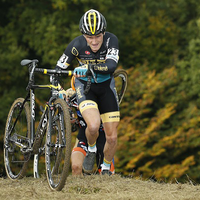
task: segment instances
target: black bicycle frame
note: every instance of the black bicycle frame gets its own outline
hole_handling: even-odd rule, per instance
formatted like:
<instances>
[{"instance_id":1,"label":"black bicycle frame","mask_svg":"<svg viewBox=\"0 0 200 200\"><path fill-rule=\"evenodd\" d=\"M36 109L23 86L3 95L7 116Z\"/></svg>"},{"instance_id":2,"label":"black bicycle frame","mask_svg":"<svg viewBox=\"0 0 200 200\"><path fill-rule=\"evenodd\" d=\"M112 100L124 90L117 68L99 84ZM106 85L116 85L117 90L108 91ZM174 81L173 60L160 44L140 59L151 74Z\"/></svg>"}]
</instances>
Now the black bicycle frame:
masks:
<instances>
[{"instance_id":1,"label":"black bicycle frame","mask_svg":"<svg viewBox=\"0 0 200 200\"><path fill-rule=\"evenodd\" d=\"M20 111L12 128L14 128L15 125L23 109L23 107L30 97L30 113L31 117L30 124L30 139L29 148L32 148L35 141L35 138L39 133L42 137L44 132L46 127L45 128L44 123L46 126L48 120L49 120L50 123L50 125L52 121L51 116L51 109L50 109L53 101L57 98L58 98L58 89L57 91L58 86L58 82L54 75L52 75L52 85L34 85L34 70L41 72L42 69L37 69L35 63L33 63L33 64L29 69L30 74L29 79L29 83L27 87L27 88L29 91L21 107ZM38 127L37 131L38 129L37 135L35 135L35 115L36 117L35 110L35 89L51 89L51 96L48 103L47 103L43 114L40 119L41 125L41 127ZM47 115L47 110L49 111L49 115L48 115ZM48 119L47 120L48 117L47 116L50 118Z\"/></svg>"},{"instance_id":2,"label":"black bicycle frame","mask_svg":"<svg viewBox=\"0 0 200 200\"><path fill-rule=\"evenodd\" d=\"M32 145L34 140L35 132L35 96L34 89L30 89L30 106L31 114L30 129L30 133L31 131L30 137L31 135L30 139L30 143L32 147Z\"/></svg>"},{"instance_id":3,"label":"black bicycle frame","mask_svg":"<svg viewBox=\"0 0 200 200\"><path fill-rule=\"evenodd\" d=\"M57 89L58 81L54 78L56 77L52 76L52 85L32 85L30 91L30 100L31 118L31 122L30 126L31 134L31 144L32 146L35 141L35 136L36 138L39 133L41 137L45 136L43 134L45 130L47 122L48 119L50 125L52 122L52 117L51 119L52 113L52 108L51 110L52 102L56 100L58 97L58 93ZM40 119L40 122L41 126L37 129L38 131L35 135L35 94L34 89L51 89L51 92L52 94L49 100L46 104L44 112ZM36 150L38 149L34 149L34 151ZM49 113L48 115L46 114ZM33 82L34 84L34 81Z\"/></svg>"}]
</instances>

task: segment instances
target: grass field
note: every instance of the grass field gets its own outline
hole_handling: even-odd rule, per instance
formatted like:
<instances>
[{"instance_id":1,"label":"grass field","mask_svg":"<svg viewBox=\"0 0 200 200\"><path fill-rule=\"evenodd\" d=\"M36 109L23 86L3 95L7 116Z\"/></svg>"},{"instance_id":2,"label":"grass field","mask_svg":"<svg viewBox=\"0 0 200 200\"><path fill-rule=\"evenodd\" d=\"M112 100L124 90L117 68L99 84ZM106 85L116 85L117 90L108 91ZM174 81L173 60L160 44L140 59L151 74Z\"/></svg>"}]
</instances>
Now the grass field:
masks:
<instances>
[{"instance_id":1,"label":"grass field","mask_svg":"<svg viewBox=\"0 0 200 200\"><path fill-rule=\"evenodd\" d=\"M195 185L190 182L184 184L176 183L162 183L154 182L150 180L143 180L135 178L125 178L119 175L107 176L102 176L96 175L81 177L73 177L70 175L67 180L65 186L62 191L59 192L51 191L47 183L45 175L38 179L34 179L33 177L27 177L17 181L12 181L7 178L0 178L0 199L5 200L10 199L8 200L22 199L26 200L33 199L52 200L50 199L65 200L91 200L89 199L98 200L165 200L200 200L200 185Z\"/></svg>"}]
</instances>

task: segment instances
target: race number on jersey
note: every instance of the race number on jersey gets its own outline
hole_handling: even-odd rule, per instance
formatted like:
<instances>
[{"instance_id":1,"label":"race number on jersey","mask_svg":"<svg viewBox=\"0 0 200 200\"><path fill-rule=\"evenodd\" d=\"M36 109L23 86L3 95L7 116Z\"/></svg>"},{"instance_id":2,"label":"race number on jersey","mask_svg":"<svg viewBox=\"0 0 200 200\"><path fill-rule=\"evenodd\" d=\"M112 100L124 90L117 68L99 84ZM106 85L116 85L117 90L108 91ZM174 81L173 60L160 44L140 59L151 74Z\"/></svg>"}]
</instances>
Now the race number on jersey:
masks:
<instances>
[{"instance_id":1,"label":"race number on jersey","mask_svg":"<svg viewBox=\"0 0 200 200\"><path fill-rule=\"evenodd\" d=\"M109 48L107 52L106 59L111 59L115 61L117 64L119 59L119 54L118 56L119 52L119 50L115 48Z\"/></svg>"},{"instance_id":2,"label":"race number on jersey","mask_svg":"<svg viewBox=\"0 0 200 200\"><path fill-rule=\"evenodd\" d=\"M57 66L59 66L61 68L65 69L70 65L67 64L68 56L67 57L64 53L57 62Z\"/></svg>"}]
</instances>

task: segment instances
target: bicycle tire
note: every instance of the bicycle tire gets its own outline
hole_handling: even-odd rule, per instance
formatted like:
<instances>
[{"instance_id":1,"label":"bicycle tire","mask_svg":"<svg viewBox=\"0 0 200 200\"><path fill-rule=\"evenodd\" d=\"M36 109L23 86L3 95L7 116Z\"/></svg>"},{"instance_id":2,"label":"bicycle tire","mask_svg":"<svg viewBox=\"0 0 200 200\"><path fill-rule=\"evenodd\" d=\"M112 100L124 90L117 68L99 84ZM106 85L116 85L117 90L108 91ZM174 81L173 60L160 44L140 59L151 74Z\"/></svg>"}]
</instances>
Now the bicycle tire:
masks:
<instances>
[{"instance_id":1,"label":"bicycle tire","mask_svg":"<svg viewBox=\"0 0 200 200\"><path fill-rule=\"evenodd\" d=\"M42 143L39 148L40 148L40 150L38 154L34 154L33 163L33 170L34 178L40 178L40 175L46 174L46 172L45 167L43 167L45 164L45 158L44 160L45 152L45 139L46 139L45 137L42 141Z\"/></svg>"},{"instance_id":2,"label":"bicycle tire","mask_svg":"<svg viewBox=\"0 0 200 200\"><path fill-rule=\"evenodd\" d=\"M36 154L34 154L33 163L33 170L34 178L40 178L40 175L46 174L46 172L45 167L43 167L45 164L45 158L44 160L45 152L45 142L46 138L44 137L41 144L40 143L40 147L38 147L39 149L38 148L39 152ZM45 132L46 134L46 131Z\"/></svg>"},{"instance_id":3,"label":"bicycle tire","mask_svg":"<svg viewBox=\"0 0 200 200\"><path fill-rule=\"evenodd\" d=\"M40 121L36 131L35 137L33 145L33 152L34 156L33 163L33 170L34 178L40 178L40 174L43 174L44 172L45 171L41 171L43 168L41 164L45 164L45 163L43 158L45 154L45 142L46 138L44 136L46 135L48 119L46 114L48 111L46 112L44 111L40 119ZM40 166L39 165L40 162ZM40 167L40 171L39 170Z\"/></svg>"},{"instance_id":4,"label":"bicycle tire","mask_svg":"<svg viewBox=\"0 0 200 200\"><path fill-rule=\"evenodd\" d=\"M34 154L33 165L33 170L34 178L40 178L39 169L39 155L38 154Z\"/></svg>"},{"instance_id":5,"label":"bicycle tire","mask_svg":"<svg viewBox=\"0 0 200 200\"><path fill-rule=\"evenodd\" d=\"M46 138L45 156L46 170L47 177L48 183L51 189L54 190L60 191L64 187L67 177L69 174L70 165L71 149L71 129L70 116L68 108L66 102L62 99L58 99L54 102L53 109L54 107L52 114L52 124L48 124Z\"/></svg>"},{"instance_id":6,"label":"bicycle tire","mask_svg":"<svg viewBox=\"0 0 200 200\"><path fill-rule=\"evenodd\" d=\"M27 167L30 156L31 153L24 153L20 150L23 149L17 145L15 141L19 141L25 146L29 146L30 138L30 113L29 104L26 102L23 107L23 109L19 116L19 117L13 129L12 127L19 112L20 108L24 101L24 98L19 98L14 101L14 102L11 107L7 118L5 130L4 141L4 163L7 175L10 179L15 180L23 178L26 172Z\"/></svg>"},{"instance_id":7,"label":"bicycle tire","mask_svg":"<svg viewBox=\"0 0 200 200\"><path fill-rule=\"evenodd\" d=\"M113 76L114 76L116 88L118 96L119 106L121 103L127 88L128 80L128 76L127 72L123 69L118 69L114 72Z\"/></svg>"}]
</instances>

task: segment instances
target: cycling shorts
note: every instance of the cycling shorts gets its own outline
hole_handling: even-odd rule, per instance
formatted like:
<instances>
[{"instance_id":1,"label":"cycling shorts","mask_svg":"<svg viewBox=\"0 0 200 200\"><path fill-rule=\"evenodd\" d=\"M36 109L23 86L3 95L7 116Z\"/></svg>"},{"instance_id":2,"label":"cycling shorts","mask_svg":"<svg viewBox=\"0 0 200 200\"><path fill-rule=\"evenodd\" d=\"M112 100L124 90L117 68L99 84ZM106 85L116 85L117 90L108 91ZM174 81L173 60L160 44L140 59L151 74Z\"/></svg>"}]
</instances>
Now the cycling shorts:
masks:
<instances>
[{"instance_id":1,"label":"cycling shorts","mask_svg":"<svg viewBox=\"0 0 200 200\"><path fill-rule=\"evenodd\" d=\"M118 103L118 98L115 86L115 81L113 77L112 78L104 82L100 83L91 83L91 86L89 91L85 96L84 92L87 82L79 79L77 77L75 80L76 96L78 103L80 112L82 113L85 110L89 108L95 108L99 110L102 120L103 123L108 122L119 122L120 118L120 115Z\"/></svg>"}]
</instances>

